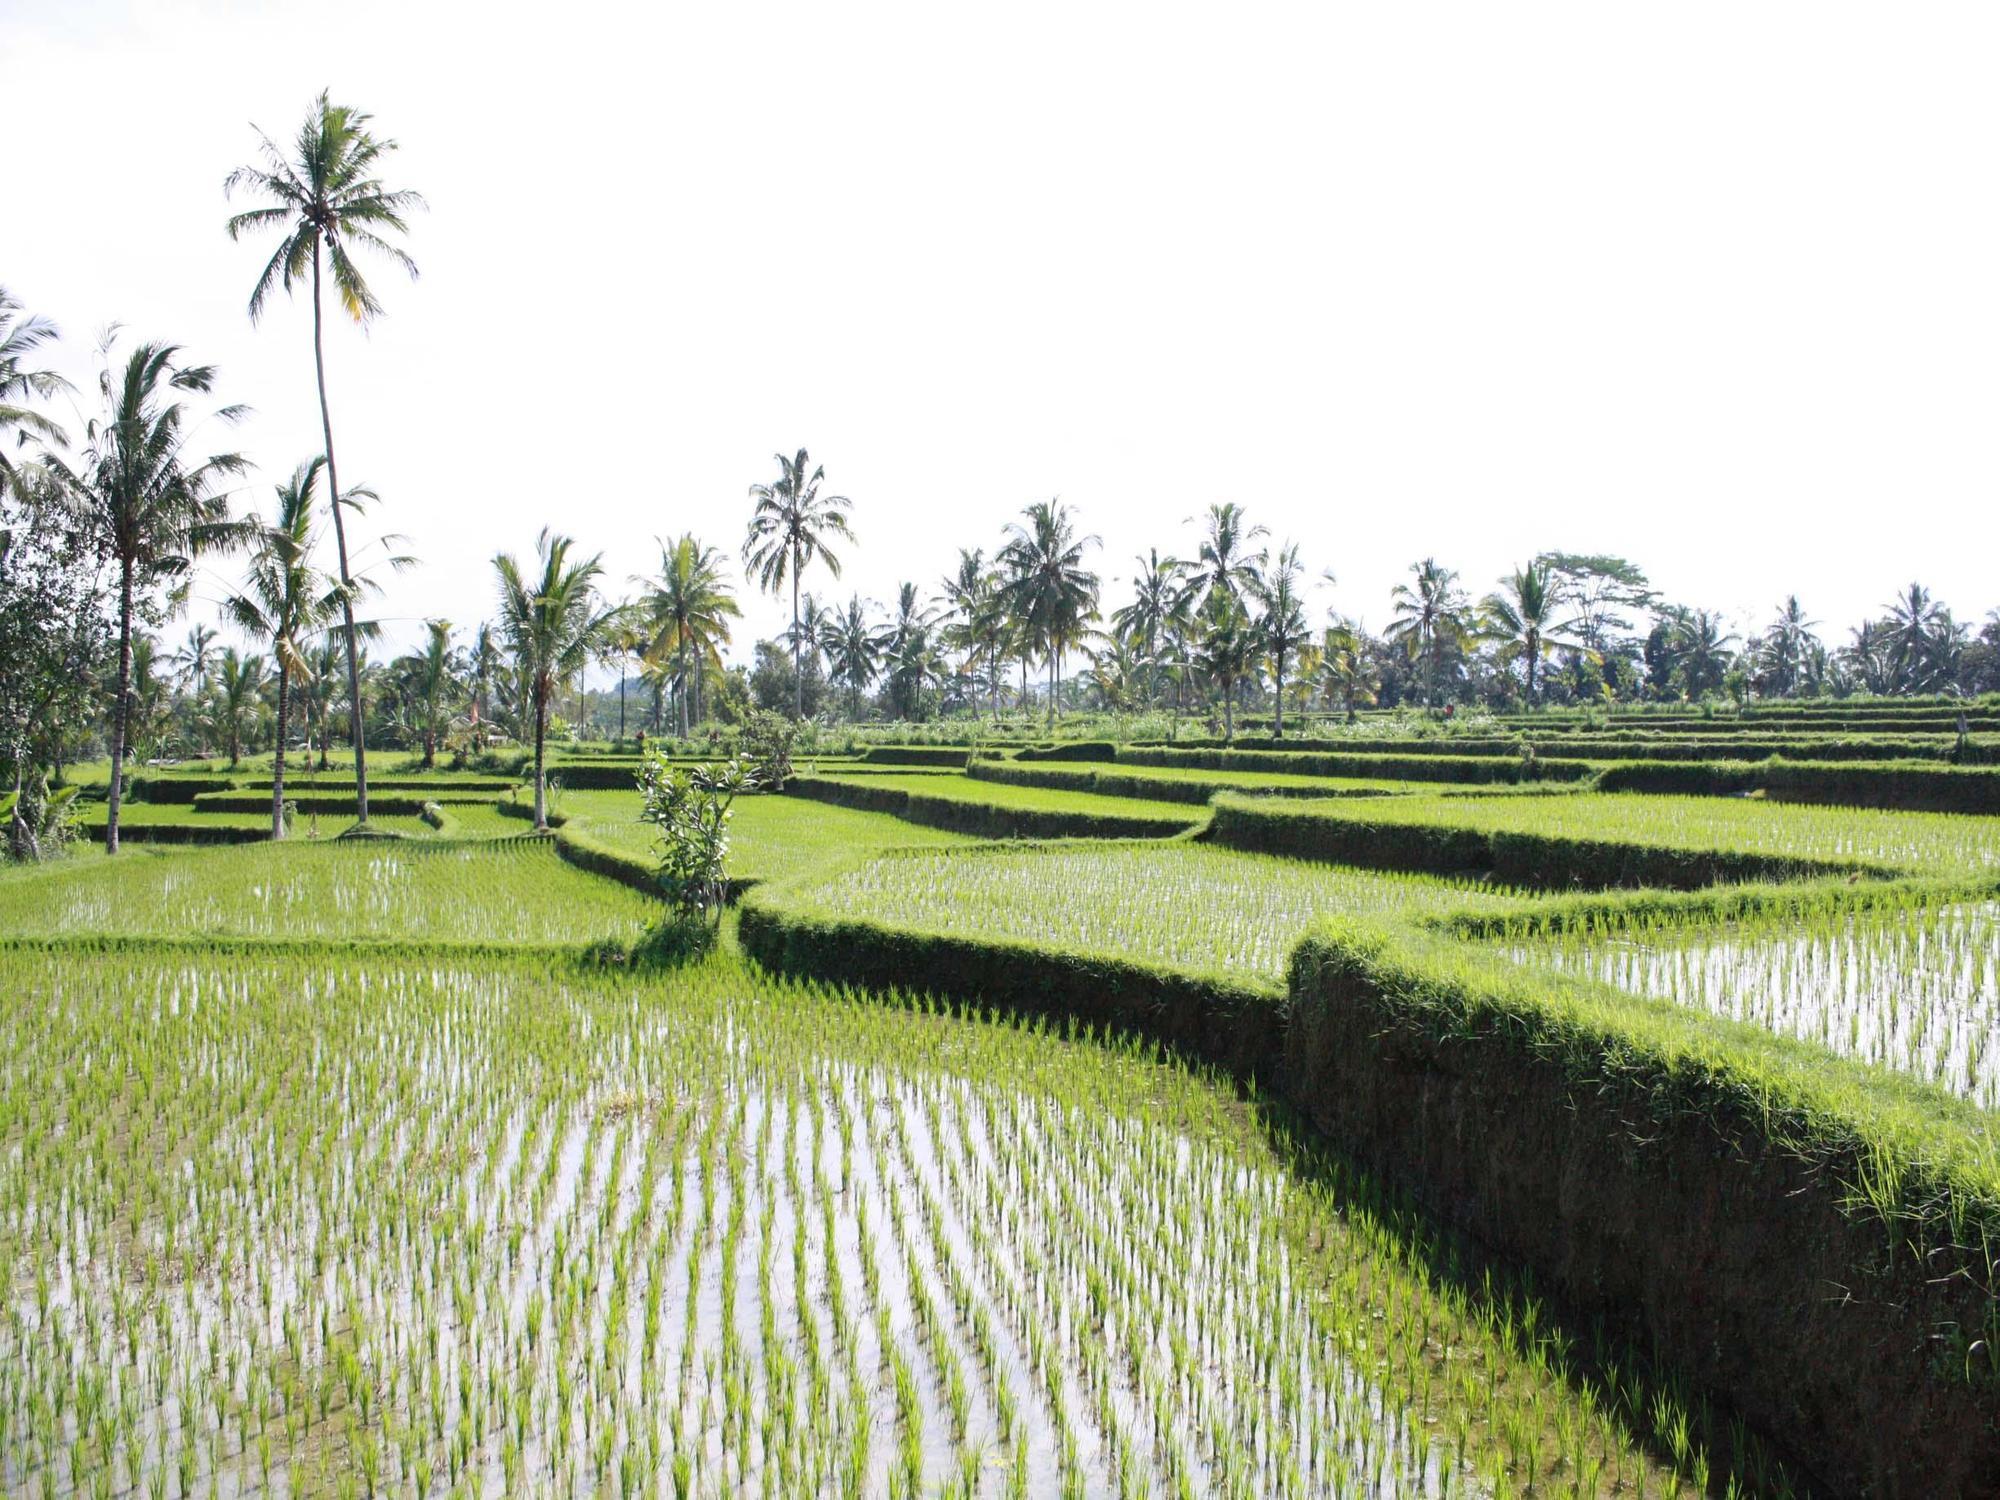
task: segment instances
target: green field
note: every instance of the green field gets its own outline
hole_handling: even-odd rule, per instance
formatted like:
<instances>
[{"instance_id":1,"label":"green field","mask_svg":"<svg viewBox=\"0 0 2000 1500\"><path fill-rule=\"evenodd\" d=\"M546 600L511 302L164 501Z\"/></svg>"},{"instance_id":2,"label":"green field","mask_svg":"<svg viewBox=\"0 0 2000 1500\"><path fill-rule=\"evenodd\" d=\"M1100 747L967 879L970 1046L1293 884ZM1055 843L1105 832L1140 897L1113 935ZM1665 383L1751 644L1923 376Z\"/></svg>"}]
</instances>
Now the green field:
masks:
<instances>
[{"instance_id":1,"label":"green field","mask_svg":"<svg viewBox=\"0 0 2000 1500\"><path fill-rule=\"evenodd\" d=\"M990 846L896 855L860 862L829 879L802 887L799 898L816 906L905 927L963 935L989 934L1061 944L1096 953L1141 958L1195 969L1280 977L1293 944L1316 917L1336 913L1408 915L1506 909L1516 899L1486 887L1427 876L1381 873L1183 843Z\"/></svg>"},{"instance_id":2,"label":"green field","mask_svg":"<svg viewBox=\"0 0 2000 1500\"><path fill-rule=\"evenodd\" d=\"M1858 862L1923 873L1948 874L2000 869L2000 817L1809 806L1745 798L1580 793L1572 796L1483 798L1430 796L1298 802L1298 812L1364 823L1466 829L1486 833L1539 833L1586 840L1606 840L1679 850L1718 850L1782 857Z\"/></svg>"},{"instance_id":3,"label":"green field","mask_svg":"<svg viewBox=\"0 0 2000 1500\"><path fill-rule=\"evenodd\" d=\"M185 939L198 937L567 943L635 936L657 917L657 907L639 894L570 868L545 840L478 846L378 840L318 844L262 844L166 852L136 848L113 859L100 858L58 866L35 877L0 880L0 933L20 937L107 934Z\"/></svg>"}]
</instances>

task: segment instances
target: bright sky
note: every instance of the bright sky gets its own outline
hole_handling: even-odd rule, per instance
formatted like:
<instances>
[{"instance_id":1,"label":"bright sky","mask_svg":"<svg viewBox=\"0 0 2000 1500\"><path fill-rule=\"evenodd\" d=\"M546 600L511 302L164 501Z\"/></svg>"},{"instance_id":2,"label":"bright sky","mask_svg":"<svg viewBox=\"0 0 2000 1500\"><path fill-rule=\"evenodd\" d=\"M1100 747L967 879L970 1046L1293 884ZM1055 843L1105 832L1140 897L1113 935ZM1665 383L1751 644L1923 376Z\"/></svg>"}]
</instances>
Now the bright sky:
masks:
<instances>
[{"instance_id":1,"label":"bright sky","mask_svg":"<svg viewBox=\"0 0 2000 1500\"><path fill-rule=\"evenodd\" d=\"M1788 589L1836 636L1915 576L1973 620L1995 605L2000 218L1995 195L2000 14L1988 6L1847 4L1176 6L549 6L0 0L0 140L7 142L0 281L64 328L71 375L88 378L94 333L111 318L220 365L224 393L257 409L233 440L261 465L255 500L319 443L306 303L277 304L253 330L244 303L270 246L228 242L221 179L255 151L252 121L284 140L324 86L402 143L386 175L430 199L407 241L423 278L375 267L387 314L368 334L334 328L328 369L343 478L371 484L425 566L391 584L385 616L472 624L491 610L491 558L552 522L603 553L614 582L653 566L653 537L690 529L734 554L773 451L807 446L854 505L859 547L821 594L891 600L901 578L931 585L1030 501L1060 494L1101 538L1108 595L1122 598L1136 551L1193 547L1185 517L1230 498L1340 579L1317 599L1382 624L1392 583L1433 552L1478 592L1540 548L1627 553L1672 596L1760 627ZM763 600L749 620L768 635L782 610Z\"/></svg>"}]
</instances>

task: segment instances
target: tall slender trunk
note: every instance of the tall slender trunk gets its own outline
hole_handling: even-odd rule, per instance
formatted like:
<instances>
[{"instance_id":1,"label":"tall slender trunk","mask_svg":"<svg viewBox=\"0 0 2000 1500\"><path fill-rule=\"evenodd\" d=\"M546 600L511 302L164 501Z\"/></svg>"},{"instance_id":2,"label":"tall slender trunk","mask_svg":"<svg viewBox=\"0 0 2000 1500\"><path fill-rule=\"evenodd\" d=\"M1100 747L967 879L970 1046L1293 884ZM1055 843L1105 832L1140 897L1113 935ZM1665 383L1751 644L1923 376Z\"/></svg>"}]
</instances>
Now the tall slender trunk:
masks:
<instances>
[{"instance_id":1,"label":"tall slender trunk","mask_svg":"<svg viewBox=\"0 0 2000 1500\"><path fill-rule=\"evenodd\" d=\"M358 672L358 652L352 598L352 588L330 418L323 358L323 328L320 244L315 239L313 267L314 352L330 498L335 531L340 582L343 588L342 607L350 703L351 733L355 764L357 822L365 825L369 819L364 722Z\"/></svg>"},{"instance_id":2,"label":"tall slender trunk","mask_svg":"<svg viewBox=\"0 0 2000 1500\"><path fill-rule=\"evenodd\" d=\"M281 657L278 666L276 721L273 767L272 840L279 841L285 837L283 813L284 799L284 781L289 702L289 673Z\"/></svg>"},{"instance_id":3,"label":"tall slender trunk","mask_svg":"<svg viewBox=\"0 0 2000 1500\"><path fill-rule=\"evenodd\" d=\"M1225 717L1225 743L1233 739L1233 682L1225 680L1223 687L1222 700Z\"/></svg>"},{"instance_id":4,"label":"tall slender trunk","mask_svg":"<svg viewBox=\"0 0 2000 1500\"><path fill-rule=\"evenodd\" d=\"M1054 726L1056 698L1056 653L1052 647L1048 659L1048 671L1049 699L1047 711L1047 724L1051 731Z\"/></svg>"},{"instance_id":5,"label":"tall slender trunk","mask_svg":"<svg viewBox=\"0 0 2000 1500\"><path fill-rule=\"evenodd\" d=\"M795 721L803 721L803 679L800 655L799 608L799 574L800 558L798 544L793 545L792 568L792 653L795 681Z\"/></svg>"},{"instance_id":6,"label":"tall slender trunk","mask_svg":"<svg viewBox=\"0 0 2000 1500\"><path fill-rule=\"evenodd\" d=\"M1275 676L1274 719L1274 739L1281 739L1284 731L1283 716L1284 675L1283 654L1274 657Z\"/></svg>"},{"instance_id":7,"label":"tall slender trunk","mask_svg":"<svg viewBox=\"0 0 2000 1500\"><path fill-rule=\"evenodd\" d=\"M690 733L690 716L688 710L689 677L685 633L683 628L679 652L679 667L676 697L678 732L683 739Z\"/></svg>"},{"instance_id":8,"label":"tall slender trunk","mask_svg":"<svg viewBox=\"0 0 2000 1500\"><path fill-rule=\"evenodd\" d=\"M626 671L621 663L621 674L619 684L619 732L618 737L620 742L624 742L626 730Z\"/></svg>"},{"instance_id":9,"label":"tall slender trunk","mask_svg":"<svg viewBox=\"0 0 2000 1500\"><path fill-rule=\"evenodd\" d=\"M534 826L537 832L547 832L544 763L544 745L547 716L547 694L539 693L535 696L534 707L535 749Z\"/></svg>"},{"instance_id":10,"label":"tall slender trunk","mask_svg":"<svg viewBox=\"0 0 2000 1500\"><path fill-rule=\"evenodd\" d=\"M114 705L105 849L107 854L116 855L120 848L120 815L123 793L123 768L129 724L132 659L131 625L132 605L132 567L129 561L121 562L119 601L119 658L116 699Z\"/></svg>"}]
</instances>

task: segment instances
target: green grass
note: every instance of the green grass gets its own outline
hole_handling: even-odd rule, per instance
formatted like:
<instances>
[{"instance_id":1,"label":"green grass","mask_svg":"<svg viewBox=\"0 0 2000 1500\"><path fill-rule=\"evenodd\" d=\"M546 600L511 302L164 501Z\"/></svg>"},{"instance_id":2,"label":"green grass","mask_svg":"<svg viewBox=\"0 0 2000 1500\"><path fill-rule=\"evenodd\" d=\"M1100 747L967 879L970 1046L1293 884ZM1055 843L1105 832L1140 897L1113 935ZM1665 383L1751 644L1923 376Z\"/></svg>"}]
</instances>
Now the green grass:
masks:
<instances>
[{"instance_id":1,"label":"green grass","mask_svg":"<svg viewBox=\"0 0 2000 1500\"><path fill-rule=\"evenodd\" d=\"M1192 788L1330 796L1372 796L1434 791L1436 784L1365 778L1337 778L1248 770L1211 771L1184 767L1154 767L1109 763L997 762L997 768L971 778L988 785L1009 784L1101 793L1126 798L1145 797L1147 785L1170 789L1160 800L1177 800L1171 789Z\"/></svg>"},{"instance_id":2,"label":"green grass","mask_svg":"<svg viewBox=\"0 0 2000 1500\"><path fill-rule=\"evenodd\" d=\"M1507 909L1519 901L1508 892L1429 876L1393 874L1232 851L1187 842L982 846L964 849L900 853L861 862L795 892L799 900L820 909L953 936L1002 935L1094 953L1146 959L1202 972L1281 977L1292 946L1317 917L1333 913L1416 915Z\"/></svg>"},{"instance_id":3,"label":"green grass","mask_svg":"<svg viewBox=\"0 0 2000 1500\"><path fill-rule=\"evenodd\" d=\"M888 815L786 796L754 795L739 798L733 805L726 867L732 878L770 880L802 874L863 853L899 846L955 845L971 841L966 836L908 822ZM565 792L558 803L569 827L619 851L649 858L657 851L652 827L639 821L641 802L639 792ZM495 815L515 833L526 827L524 822Z\"/></svg>"},{"instance_id":4,"label":"green grass","mask_svg":"<svg viewBox=\"0 0 2000 1500\"><path fill-rule=\"evenodd\" d=\"M1930 874L1966 874L2000 867L2000 817L1825 807L1742 799L1580 793L1572 796L1469 798L1435 796L1298 802L1299 812L1372 824L1425 825L1482 832L1522 832L1631 843L1680 850L1718 850L1764 856L1859 862Z\"/></svg>"},{"instance_id":5,"label":"green grass","mask_svg":"<svg viewBox=\"0 0 2000 1500\"><path fill-rule=\"evenodd\" d=\"M910 774L901 770L895 774L827 778L862 786L905 791L918 795L1027 811L1061 812L1109 817L1152 817L1162 821L1192 826L1197 819L1186 804L1008 784L977 780L958 772Z\"/></svg>"},{"instance_id":6,"label":"green grass","mask_svg":"<svg viewBox=\"0 0 2000 1500\"><path fill-rule=\"evenodd\" d=\"M0 882L0 935L31 937L99 933L129 936L570 943L632 938L658 918L659 907L638 894L563 864L546 840L483 845L411 840L268 844L158 852L136 846L114 858L58 863Z\"/></svg>"}]
</instances>

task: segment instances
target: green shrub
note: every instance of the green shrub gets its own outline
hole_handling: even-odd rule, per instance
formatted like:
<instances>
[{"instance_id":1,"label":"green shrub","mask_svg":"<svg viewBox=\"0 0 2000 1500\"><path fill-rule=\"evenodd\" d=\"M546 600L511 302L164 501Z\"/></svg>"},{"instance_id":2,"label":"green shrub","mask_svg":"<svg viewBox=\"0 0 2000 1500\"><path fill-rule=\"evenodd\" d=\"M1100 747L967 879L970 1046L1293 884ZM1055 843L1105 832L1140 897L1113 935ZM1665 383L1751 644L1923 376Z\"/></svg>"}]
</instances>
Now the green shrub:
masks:
<instances>
[{"instance_id":1,"label":"green shrub","mask_svg":"<svg viewBox=\"0 0 2000 1500\"><path fill-rule=\"evenodd\" d=\"M1596 782L1600 791L1714 795L1760 792L1773 798L1860 807L1977 814L2000 814L2000 767L1950 765L1940 762L1822 763L1774 760L1753 763L1702 761L1631 761L1607 767Z\"/></svg>"}]
</instances>

